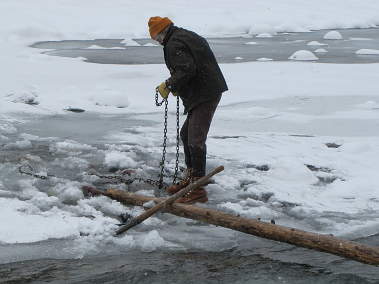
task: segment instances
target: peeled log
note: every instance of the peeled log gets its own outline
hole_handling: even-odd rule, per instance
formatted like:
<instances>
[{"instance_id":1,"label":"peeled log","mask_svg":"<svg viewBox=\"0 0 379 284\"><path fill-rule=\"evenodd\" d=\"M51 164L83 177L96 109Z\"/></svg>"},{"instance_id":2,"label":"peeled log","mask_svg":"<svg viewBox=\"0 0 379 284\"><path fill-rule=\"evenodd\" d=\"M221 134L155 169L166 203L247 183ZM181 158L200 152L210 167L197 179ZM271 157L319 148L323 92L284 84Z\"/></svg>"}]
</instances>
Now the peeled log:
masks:
<instances>
[{"instance_id":1,"label":"peeled log","mask_svg":"<svg viewBox=\"0 0 379 284\"><path fill-rule=\"evenodd\" d=\"M220 211L177 203L173 203L162 211L182 217L202 221L211 224L239 231L256 236L277 241L288 243L293 245L315 250L329 253L368 264L375 265L379 265L379 247L372 247L354 242L340 239L329 235L318 234L278 225L262 222L257 220L234 216ZM156 202L162 201L163 199L134 194L118 190L110 189L105 192L97 190L90 192L93 194L102 194L126 204L142 206L143 204L152 200Z\"/></svg>"}]
</instances>

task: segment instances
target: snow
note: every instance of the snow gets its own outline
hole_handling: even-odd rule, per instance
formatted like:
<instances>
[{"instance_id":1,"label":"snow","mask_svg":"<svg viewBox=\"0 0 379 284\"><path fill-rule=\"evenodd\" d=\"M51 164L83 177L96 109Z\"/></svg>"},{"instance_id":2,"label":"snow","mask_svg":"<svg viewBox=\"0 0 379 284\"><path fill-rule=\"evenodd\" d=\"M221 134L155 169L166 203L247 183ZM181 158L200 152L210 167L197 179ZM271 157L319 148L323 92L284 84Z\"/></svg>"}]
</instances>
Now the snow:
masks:
<instances>
[{"instance_id":1,"label":"snow","mask_svg":"<svg viewBox=\"0 0 379 284\"><path fill-rule=\"evenodd\" d=\"M217 5L197 1L145 1L141 4L127 0L98 1L82 0L51 1L48 6L44 0L1 0L0 5L0 60L3 69L0 88L0 139L3 152L20 154L28 161L40 165L39 174L49 173L44 162L55 169L62 168L74 176L87 172L94 162L102 168L132 168L142 172L153 166L138 159L142 154L157 162L161 152L161 129L155 124L161 121L162 110L154 106L154 87L170 76L164 64L127 66L83 63L83 58L67 58L51 57L27 46L40 40L119 38L125 47L140 46L133 38L148 37L147 20L152 15L167 15L178 25L208 36L235 36L268 38L280 32L304 32L319 29L358 28L373 27L379 23L379 3L375 0L366 0L364 5L354 0L326 0L311 2L292 0L280 2L271 0L245 1L218 1ZM220 64L230 90L223 97L210 131L208 168L225 163L226 171L215 179L216 183L208 187L211 205L250 217L279 218L281 224L325 233L366 235L377 232L378 219L374 213L378 211L376 178L378 165L379 138L367 125L378 118L378 64L361 64L349 65L284 62L265 62L271 58L258 58L257 62ZM31 177L21 175L13 185L8 177L17 174L18 161L0 162L0 242L9 244L35 242L56 238L73 238L79 256L96 249L104 240L113 244L149 251L170 246L160 230L170 230L170 240L182 227L184 232L196 230L194 226L187 226L176 219L171 223L160 217L152 218L133 234L118 238L111 236L120 221L114 217L126 212L134 216L141 213L142 209L128 208L105 197L84 198L80 188L83 184L66 177L51 179L46 187ZM81 108L92 114L129 115L150 123L146 126L138 125L128 130L115 128L98 135L111 144L98 146L76 141L76 136L48 138L19 132L19 125L30 119L46 115L47 119L66 114L63 110L69 106ZM312 52L304 50L291 55L292 60L318 60ZM172 124L169 128L169 153L173 154L175 141ZM45 155L29 154L29 149L40 149L38 143L48 146ZM312 172L305 164L329 168L330 172ZM341 144L340 148L332 149L325 146L329 141ZM212 8L211 19L208 12L199 12L198 6ZM257 170L253 165L268 165L269 171ZM327 178L336 180L324 186L316 185ZM329 211L348 218L328 218ZM89 49L117 49L90 45ZM87 176L84 181L89 183L97 179ZM294 134L307 135L311 137L290 136ZM347 129L337 126L342 121ZM336 32L327 37L336 39ZM170 112L174 102L170 97ZM327 51L318 48L315 53ZM311 106L304 107L311 100Z\"/></svg>"},{"instance_id":2,"label":"snow","mask_svg":"<svg viewBox=\"0 0 379 284\"><path fill-rule=\"evenodd\" d=\"M266 61L271 61L274 59L269 58L261 57L263 58L258 58L257 61L265 62Z\"/></svg>"},{"instance_id":3,"label":"snow","mask_svg":"<svg viewBox=\"0 0 379 284\"><path fill-rule=\"evenodd\" d=\"M95 149L91 146L86 144L82 144L72 140L66 140L64 141L55 143L50 146L50 151L52 152L63 153L67 153L80 152L86 150L90 150Z\"/></svg>"},{"instance_id":4,"label":"snow","mask_svg":"<svg viewBox=\"0 0 379 284\"><path fill-rule=\"evenodd\" d=\"M327 53L328 51L327 50L323 48L318 48L320 49L317 49L313 52L318 53Z\"/></svg>"},{"instance_id":5,"label":"snow","mask_svg":"<svg viewBox=\"0 0 379 284\"><path fill-rule=\"evenodd\" d=\"M115 47L111 47L109 48L96 45L92 45L87 48L88 49L103 49L118 50L123 50L126 48Z\"/></svg>"},{"instance_id":6,"label":"snow","mask_svg":"<svg viewBox=\"0 0 379 284\"><path fill-rule=\"evenodd\" d=\"M0 242L13 243L17 243L34 242L44 240L51 238L62 238L74 235L78 233L77 226L79 222L83 222L83 218L76 218L62 212L54 212L54 210L40 214L31 214L27 212L29 205L27 202L14 199L0 198L1 211L0 220L2 227L0 231Z\"/></svg>"},{"instance_id":7,"label":"snow","mask_svg":"<svg viewBox=\"0 0 379 284\"><path fill-rule=\"evenodd\" d=\"M149 251L153 251L158 248L163 246L165 243L165 241L159 234L156 230L154 230L147 233L147 234L142 236L139 240L141 242L140 245L143 250L149 252Z\"/></svg>"},{"instance_id":8,"label":"snow","mask_svg":"<svg viewBox=\"0 0 379 284\"><path fill-rule=\"evenodd\" d=\"M326 45L328 44L321 43L317 41L312 41L306 44L309 46L321 46Z\"/></svg>"},{"instance_id":9,"label":"snow","mask_svg":"<svg viewBox=\"0 0 379 284\"><path fill-rule=\"evenodd\" d=\"M130 154L117 151L111 151L111 152L105 154L105 164L110 167L125 168L133 168L137 166L137 164L130 155Z\"/></svg>"},{"instance_id":10,"label":"snow","mask_svg":"<svg viewBox=\"0 0 379 284\"><path fill-rule=\"evenodd\" d=\"M369 41L373 39L370 38L362 38L354 37L350 37L349 40L356 41Z\"/></svg>"},{"instance_id":11,"label":"snow","mask_svg":"<svg viewBox=\"0 0 379 284\"><path fill-rule=\"evenodd\" d=\"M242 60L243 58L238 56L233 59L237 60Z\"/></svg>"},{"instance_id":12,"label":"snow","mask_svg":"<svg viewBox=\"0 0 379 284\"><path fill-rule=\"evenodd\" d=\"M311 51L305 50L301 50L297 51L289 57L290 60L303 61L311 61L318 60L318 59Z\"/></svg>"},{"instance_id":13,"label":"snow","mask_svg":"<svg viewBox=\"0 0 379 284\"><path fill-rule=\"evenodd\" d=\"M38 96L34 90L27 90L17 93L10 93L5 96L5 99L10 101L11 102L15 103L34 104L39 104L38 100Z\"/></svg>"},{"instance_id":14,"label":"snow","mask_svg":"<svg viewBox=\"0 0 379 284\"><path fill-rule=\"evenodd\" d=\"M151 43L148 43L142 46L149 47L155 47L159 46L159 45Z\"/></svg>"},{"instance_id":15,"label":"snow","mask_svg":"<svg viewBox=\"0 0 379 284\"><path fill-rule=\"evenodd\" d=\"M340 32L336 31L330 31L326 33L323 38L327 40L342 40L343 38Z\"/></svg>"},{"instance_id":16,"label":"snow","mask_svg":"<svg viewBox=\"0 0 379 284\"><path fill-rule=\"evenodd\" d=\"M261 33L255 36L258 38L270 38L273 36L269 33Z\"/></svg>"},{"instance_id":17,"label":"snow","mask_svg":"<svg viewBox=\"0 0 379 284\"><path fill-rule=\"evenodd\" d=\"M258 42L249 41L251 42L247 42L244 44L249 45L256 45L257 43Z\"/></svg>"},{"instance_id":18,"label":"snow","mask_svg":"<svg viewBox=\"0 0 379 284\"><path fill-rule=\"evenodd\" d=\"M21 141L17 141L14 143L10 143L5 145L4 148L7 149L24 149L31 148L32 146L31 142L27 140L19 140Z\"/></svg>"},{"instance_id":19,"label":"snow","mask_svg":"<svg viewBox=\"0 0 379 284\"><path fill-rule=\"evenodd\" d=\"M126 39L125 39L120 42L120 43L125 45L126 46L140 46L140 44L134 40L130 38Z\"/></svg>"},{"instance_id":20,"label":"snow","mask_svg":"<svg viewBox=\"0 0 379 284\"><path fill-rule=\"evenodd\" d=\"M357 53L355 54L360 55L379 55L379 50L373 49L361 49L355 52Z\"/></svg>"}]
</instances>

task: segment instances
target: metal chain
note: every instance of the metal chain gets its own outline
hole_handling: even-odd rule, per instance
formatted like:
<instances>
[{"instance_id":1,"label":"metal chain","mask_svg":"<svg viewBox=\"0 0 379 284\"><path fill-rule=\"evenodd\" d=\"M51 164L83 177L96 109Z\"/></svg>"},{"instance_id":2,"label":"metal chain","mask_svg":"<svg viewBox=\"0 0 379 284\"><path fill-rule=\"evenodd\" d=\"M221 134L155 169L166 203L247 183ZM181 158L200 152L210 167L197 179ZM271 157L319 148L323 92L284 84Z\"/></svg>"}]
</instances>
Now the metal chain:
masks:
<instances>
[{"instance_id":1,"label":"metal chain","mask_svg":"<svg viewBox=\"0 0 379 284\"><path fill-rule=\"evenodd\" d=\"M22 165L18 168L19 172L19 173L27 175L44 180L45 180L49 177L56 177L56 176L49 174L44 175L36 174L34 169L33 168L30 164L25 164L23 165ZM26 168L27 168L27 170L23 169Z\"/></svg>"},{"instance_id":2,"label":"metal chain","mask_svg":"<svg viewBox=\"0 0 379 284\"><path fill-rule=\"evenodd\" d=\"M162 156L160 164L159 187L160 190L163 187L164 167L166 157L167 135L167 131L168 109L168 100L164 99L160 102L158 101L159 95L159 91L157 87L156 89L155 100L156 106L161 106L165 102L164 123L163 148L162 152ZM180 128L180 124L179 117L180 107L179 96L177 96L176 115L176 153L175 170L173 178L173 183L176 183L177 178L179 169L179 158Z\"/></svg>"},{"instance_id":3,"label":"metal chain","mask_svg":"<svg viewBox=\"0 0 379 284\"><path fill-rule=\"evenodd\" d=\"M102 175L96 172L96 173L92 172L94 173L86 173L89 175L93 175L103 179L109 180L112 183L123 183L128 185L131 184L136 181L149 184L153 186L159 186L159 181L151 179L149 179L138 177L132 177L127 179L121 176L115 175ZM23 164L25 165L21 165L18 169L21 174L23 174L44 180L46 180L50 177L57 177L57 176L49 174L45 175L36 174L34 169L33 168L30 164Z\"/></svg>"},{"instance_id":4,"label":"metal chain","mask_svg":"<svg viewBox=\"0 0 379 284\"><path fill-rule=\"evenodd\" d=\"M155 98L155 102L156 106L162 106L162 104L166 101L168 100L164 99L160 102L159 101L159 91L157 86L156 91Z\"/></svg>"},{"instance_id":5,"label":"metal chain","mask_svg":"<svg viewBox=\"0 0 379 284\"><path fill-rule=\"evenodd\" d=\"M153 186L157 186L159 185L159 181L151 179L139 177L132 177L127 179L121 176L115 175L102 175L97 173L91 172L93 173L89 173L89 175L94 175L100 178L104 179L113 180L117 180L119 184L120 183L123 183L128 185L136 181L149 184Z\"/></svg>"},{"instance_id":6,"label":"metal chain","mask_svg":"<svg viewBox=\"0 0 379 284\"><path fill-rule=\"evenodd\" d=\"M173 181L174 185L176 183L179 167L179 153L180 135L180 126L179 115L180 109L179 96L177 96L176 116L176 138L176 154L175 171Z\"/></svg>"},{"instance_id":7,"label":"metal chain","mask_svg":"<svg viewBox=\"0 0 379 284\"><path fill-rule=\"evenodd\" d=\"M156 102L156 106L160 106L164 103L163 102L165 103L164 122L164 126L163 145L162 156L160 164L160 167L159 184L158 186L160 190L163 186L163 176L165 160L166 156L167 136L167 130L168 110L168 102L167 98L163 100L163 101L159 103L158 100L158 87L156 90L155 98Z\"/></svg>"}]
</instances>

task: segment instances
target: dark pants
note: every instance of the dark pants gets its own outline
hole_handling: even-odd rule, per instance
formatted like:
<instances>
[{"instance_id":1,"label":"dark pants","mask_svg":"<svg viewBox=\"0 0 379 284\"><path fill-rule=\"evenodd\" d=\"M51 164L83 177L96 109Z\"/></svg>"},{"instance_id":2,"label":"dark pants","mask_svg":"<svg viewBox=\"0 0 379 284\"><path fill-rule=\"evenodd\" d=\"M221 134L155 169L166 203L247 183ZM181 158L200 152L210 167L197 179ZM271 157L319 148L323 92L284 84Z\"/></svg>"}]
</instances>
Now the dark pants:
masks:
<instances>
[{"instance_id":1,"label":"dark pants","mask_svg":"<svg viewBox=\"0 0 379 284\"><path fill-rule=\"evenodd\" d=\"M221 98L221 95L215 99L200 104L189 112L180 132L181 139L184 147L185 161L187 168L193 168L193 177L201 177L205 175L206 169L206 155L207 151L206 146L206 141L208 133L214 113Z\"/></svg>"}]
</instances>

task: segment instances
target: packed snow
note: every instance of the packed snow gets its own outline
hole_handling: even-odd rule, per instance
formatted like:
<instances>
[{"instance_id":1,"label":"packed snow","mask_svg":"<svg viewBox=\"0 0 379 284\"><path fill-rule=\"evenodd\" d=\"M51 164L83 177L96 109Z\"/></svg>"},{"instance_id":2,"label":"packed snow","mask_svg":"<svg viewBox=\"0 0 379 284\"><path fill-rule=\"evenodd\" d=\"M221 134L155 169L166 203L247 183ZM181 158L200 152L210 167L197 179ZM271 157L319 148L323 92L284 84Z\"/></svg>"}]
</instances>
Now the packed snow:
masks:
<instances>
[{"instance_id":1,"label":"packed snow","mask_svg":"<svg viewBox=\"0 0 379 284\"><path fill-rule=\"evenodd\" d=\"M318 60L317 56L314 55L311 51L305 50L300 50L298 51L297 51L289 57L290 60L301 61L313 61Z\"/></svg>"},{"instance_id":2,"label":"packed snow","mask_svg":"<svg viewBox=\"0 0 379 284\"><path fill-rule=\"evenodd\" d=\"M114 238L112 234L120 221L117 217L125 213L135 216L142 212L141 208L124 206L105 197L85 198L79 187L99 180L87 174L94 167L101 172L111 168L132 168L139 173L157 169L161 151L161 126L162 110L153 105L155 87L170 75L163 64L130 66L90 64L79 58L51 57L27 46L41 40L120 38L125 48L141 46L133 39L148 36L147 21L150 16L159 15L168 16L177 24L206 36L236 36L268 38L279 32L308 32L315 29L366 28L379 24L379 3L375 0L366 0L364 5L354 0L321 1L309 3L297 0L281 2L271 0L247 1L219 1L217 6L199 0L188 2L183 0L167 2L145 1L141 4L134 1L116 0L108 1L72 0L47 2L42 0L1 0L0 5L0 61L4 70L0 87L0 143L3 156L0 165L0 243L7 244L36 242L51 239L72 238L79 257L96 248L103 242L149 251L164 247L201 246L201 242L189 241L185 245L177 234L197 230L212 241L222 229L210 227L196 229L176 217L154 217L146 221L140 230L121 238ZM209 136L209 169L220 164L226 165L226 171L215 178L215 184L208 186L211 206L252 218L277 219L279 224L325 233L360 236L377 233L379 204L376 182L379 142L378 135L363 125L377 122L379 105L378 88L378 64L360 64L350 68L345 65L286 62L243 62L221 65L230 89L223 97ZM21 131L22 125L39 118L42 125L61 115L68 115L64 108L80 108L105 120L120 116L135 119L135 126L100 129L94 124L69 137L65 135L53 137L33 134L33 129ZM26 162L34 165L39 176L48 177L47 181L18 174L18 166ZM96 143L78 141L81 131L98 131ZM294 60L318 60L311 51L297 51L290 58ZM175 142L174 126L170 124L168 153L173 155ZM212 8L211 19L208 13L199 13L198 6ZM170 121L174 121L173 101L170 97ZM153 190L141 189L141 193L153 195ZM339 147L332 148L325 145L331 141ZM173 160L168 159L168 167L173 170ZM93 45L90 49L112 49ZM83 122L79 113L78 118L77 128ZM336 39L337 32L327 37ZM225 229L222 234L232 238ZM268 57L256 61L269 61ZM123 190L129 187L117 185Z\"/></svg>"}]
</instances>

